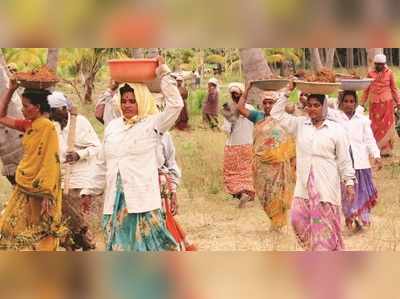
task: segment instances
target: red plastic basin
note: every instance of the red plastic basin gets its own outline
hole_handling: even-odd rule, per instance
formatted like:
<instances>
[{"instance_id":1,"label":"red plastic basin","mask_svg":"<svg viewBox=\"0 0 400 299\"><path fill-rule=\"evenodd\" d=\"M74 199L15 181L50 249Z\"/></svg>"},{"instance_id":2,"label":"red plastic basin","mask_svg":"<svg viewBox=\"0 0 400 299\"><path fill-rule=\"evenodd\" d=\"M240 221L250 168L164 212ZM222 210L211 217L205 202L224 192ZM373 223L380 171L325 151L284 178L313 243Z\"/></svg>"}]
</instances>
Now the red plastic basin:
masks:
<instances>
[{"instance_id":1,"label":"red plastic basin","mask_svg":"<svg viewBox=\"0 0 400 299\"><path fill-rule=\"evenodd\" d=\"M114 81L122 83L126 82L131 83L140 83L149 82L155 79L156 75L157 61L154 59L120 59L116 60L109 60L108 63L111 77Z\"/></svg>"}]
</instances>

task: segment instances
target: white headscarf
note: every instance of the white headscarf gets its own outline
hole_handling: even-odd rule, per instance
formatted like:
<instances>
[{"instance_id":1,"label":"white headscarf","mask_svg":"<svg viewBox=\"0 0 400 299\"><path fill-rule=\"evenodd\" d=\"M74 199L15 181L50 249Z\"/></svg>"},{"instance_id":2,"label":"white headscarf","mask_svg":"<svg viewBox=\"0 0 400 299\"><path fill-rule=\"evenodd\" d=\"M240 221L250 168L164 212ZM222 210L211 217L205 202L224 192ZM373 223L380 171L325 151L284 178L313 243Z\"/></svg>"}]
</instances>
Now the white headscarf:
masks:
<instances>
[{"instance_id":1,"label":"white headscarf","mask_svg":"<svg viewBox=\"0 0 400 299\"><path fill-rule=\"evenodd\" d=\"M386 55L382 54L377 54L374 58L374 63L381 63L386 64Z\"/></svg>"},{"instance_id":2,"label":"white headscarf","mask_svg":"<svg viewBox=\"0 0 400 299\"><path fill-rule=\"evenodd\" d=\"M262 99L260 100L269 99L273 99L271 100L277 101L279 98L280 94L278 92L270 91L266 91L262 93Z\"/></svg>"},{"instance_id":3,"label":"white headscarf","mask_svg":"<svg viewBox=\"0 0 400 299\"><path fill-rule=\"evenodd\" d=\"M228 89L229 93L231 93L235 92L239 94L241 94L243 93L245 88L243 84L239 82L233 82L229 84Z\"/></svg>"},{"instance_id":4,"label":"white headscarf","mask_svg":"<svg viewBox=\"0 0 400 299\"><path fill-rule=\"evenodd\" d=\"M53 93L48 96L48 101L51 108L59 108L66 107L69 109L70 109L72 105L70 101L67 99L63 93L58 91L54 91Z\"/></svg>"},{"instance_id":5,"label":"white headscarf","mask_svg":"<svg viewBox=\"0 0 400 299\"><path fill-rule=\"evenodd\" d=\"M218 79L214 78L210 78L208 82L209 85L210 83L216 85L216 89L219 91L219 84Z\"/></svg>"}]
</instances>

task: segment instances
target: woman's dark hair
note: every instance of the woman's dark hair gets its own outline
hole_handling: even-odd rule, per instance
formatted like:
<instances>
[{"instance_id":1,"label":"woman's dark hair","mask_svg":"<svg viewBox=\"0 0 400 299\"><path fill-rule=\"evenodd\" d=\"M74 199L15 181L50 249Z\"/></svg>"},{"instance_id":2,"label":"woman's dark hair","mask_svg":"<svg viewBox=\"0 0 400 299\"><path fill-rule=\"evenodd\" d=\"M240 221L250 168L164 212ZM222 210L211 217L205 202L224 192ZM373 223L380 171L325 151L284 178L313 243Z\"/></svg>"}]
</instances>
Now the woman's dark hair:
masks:
<instances>
[{"instance_id":1,"label":"woman's dark hair","mask_svg":"<svg viewBox=\"0 0 400 299\"><path fill-rule=\"evenodd\" d=\"M323 105L325 100L326 96L322 94L310 94L309 96L308 94L307 100L314 99L318 101L322 105Z\"/></svg>"},{"instance_id":2,"label":"woman's dark hair","mask_svg":"<svg viewBox=\"0 0 400 299\"><path fill-rule=\"evenodd\" d=\"M37 106L38 106L41 113L50 113L50 106L47 97L52 93L47 90L41 89L25 89L22 95L22 97L24 97L28 99L32 105Z\"/></svg>"},{"instance_id":3,"label":"woman's dark hair","mask_svg":"<svg viewBox=\"0 0 400 299\"><path fill-rule=\"evenodd\" d=\"M126 84L122 86L119 91L120 91L120 95L121 97L126 93L130 92L134 93L134 90L130 85Z\"/></svg>"},{"instance_id":4,"label":"woman's dark hair","mask_svg":"<svg viewBox=\"0 0 400 299\"><path fill-rule=\"evenodd\" d=\"M339 105L341 104L346 96L350 96L354 97L356 104L358 104L358 96L356 92L356 91L345 90L345 91L340 92L338 99L339 97Z\"/></svg>"}]
</instances>

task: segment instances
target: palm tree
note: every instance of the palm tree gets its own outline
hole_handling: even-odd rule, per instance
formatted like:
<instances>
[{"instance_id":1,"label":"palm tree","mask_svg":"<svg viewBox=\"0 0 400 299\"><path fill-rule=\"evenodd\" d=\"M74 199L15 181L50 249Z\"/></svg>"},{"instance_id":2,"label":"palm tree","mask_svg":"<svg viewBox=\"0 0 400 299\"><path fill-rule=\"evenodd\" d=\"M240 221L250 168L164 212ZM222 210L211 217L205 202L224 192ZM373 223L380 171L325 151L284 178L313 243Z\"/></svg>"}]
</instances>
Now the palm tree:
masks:
<instances>
[{"instance_id":1,"label":"palm tree","mask_svg":"<svg viewBox=\"0 0 400 299\"><path fill-rule=\"evenodd\" d=\"M55 73L57 72L57 66L58 62L59 50L58 48L48 48L47 61L47 67Z\"/></svg>"},{"instance_id":2,"label":"palm tree","mask_svg":"<svg viewBox=\"0 0 400 299\"><path fill-rule=\"evenodd\" d=\"M337 48L325 48L326 52L325 67L331 69L333 68L334 64L334 57L336 49Z\"/></svg>"},{"instance_id":3,"label":"palm tree","mask_svg":"<svg viewBox=\"0 0 400 299\"><path fill-rule=\"evenodd\" d=\"M146 57L149 58L154 58L158 56L159 54L159 48L148 48L146 52Z\"/></svg>"},{"instance_id":4,"label":"palm tree","mask_svg":"<svg viewBox=\"0 0 400 299\"><path fill-rule=\"evenodd\" d=\"M3 50L4 58L7 63L15 63L20 71L27 70L45 65L47 57L46 53L46 49L42 48L4 48Z\"/></svg>"},{"instance_id":5,"label":"palm tree","mask_svg":"<svg viewBox=\"0 0 400 299\"><path fill-rule=\"evenodd\" d=\"M240 51L240 55L242 68L246 84L250 81L261 79L269 78L273 75L271 70L266 60L261 48L241 48ZM252 89L249 94L250 101L254 103L256 98L257 100L261 95L261 91L257 89Z\"/></svg>"},{"instance_id":6,"label":"palm tree","mask_svg":"<svg viewBox=\"0 0 400 299\"><path fill-rule=\"evenodd\" d=\"M104 64L107 58L111 58L123 56L126 56L126 48L91 48L83 50L80 63L81 69L84 79L84 86L85 90L84 99L86 103L92 103L92 96L94 88L94 84L97 74L100 70Z\"/></svg>"},{"instance_id":7,"label":"palm tree","mask_svg":"<svg viewBox=\"0 0 400 299\"><path fill-rule=\"evenodd\" d=\"M313 70L318 72L319 71L323 68L323 66L320 55L319 50L319 48L310 48L311 63L312 67Z\"/></svg>"},{"instance_id":8,"label":"palm tree","mask_svg":"<svg viewBox=\"0 0 400 299\"><path fill-rule=\"evenodd\" d=\"M142 48L132 48L131 51L131 57L136 59L143 58L144 58L144 49Z\"/></svg>"},{"instance_id":9,"label":"palm tree","mask_svg":"<svg viewBox=\"0 0 400 299\"><path fill-rule=\"evenodd\" d=\"M272 72L265 58L261 48L241 48L240 51L240 55L243 73L244 73L245 81L248 82L251 80L254 80L268 78L272 76Z\"/></svg>"},{"instance_id":10,"label":"palm tree","mask_svg":"<svg viewBox=\"0 0 400 299\"><path fill-rule=\"evenodd\" d=\"M321 70L323 68L327 68L332 69L334 66L334 59L336 48L309 48L311 60L312 69L317 72ZM321 56L322 53L322 58Z\"/></svg>"},{"instance_id":11,"label":"palm tree","mask_svg":"<svg viewBox=\"0 0 400 299\"><path fill-rule=\"evenodd\" d=\"M73 49L62 49L60 56L60 67L62 70L63 77L64 82L72 85L80 99L87 103L91 103L94 88L94 84L97 74L104 65L108 58L115 58L128 57L130 54L130 49L124 48L75 48ZM80 81L83 85L84 91L84 97L81 96L78 87ZM67 74L73 77L73 80L69 80L65 77Z\"/></svg>"}]
</instances>

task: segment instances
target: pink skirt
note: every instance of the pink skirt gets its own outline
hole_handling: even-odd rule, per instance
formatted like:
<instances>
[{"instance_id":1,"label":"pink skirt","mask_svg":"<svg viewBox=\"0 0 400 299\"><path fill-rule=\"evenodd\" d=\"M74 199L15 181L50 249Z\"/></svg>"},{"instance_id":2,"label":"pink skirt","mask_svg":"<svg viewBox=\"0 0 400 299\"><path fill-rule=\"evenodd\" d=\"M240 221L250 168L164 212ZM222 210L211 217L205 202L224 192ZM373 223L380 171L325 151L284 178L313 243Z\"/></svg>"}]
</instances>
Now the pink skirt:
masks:
<instances>
[{"instance_id":1,"label":"pink skirt","mask_svg":"<svg viewBox=\"0 0 400 299\"><path fill-rule=\"evenodd\" d=\"M321 198L316 188L315 179L312 169L311 170L307 186L309 198L307 199L295 197L293 202L291 214L291 222L297 238L301 246L308 251L339 251L344 249L344 246L341 233L340 212L340 207L325 202L321 202Z\"/></svg>"}]
</instances>

